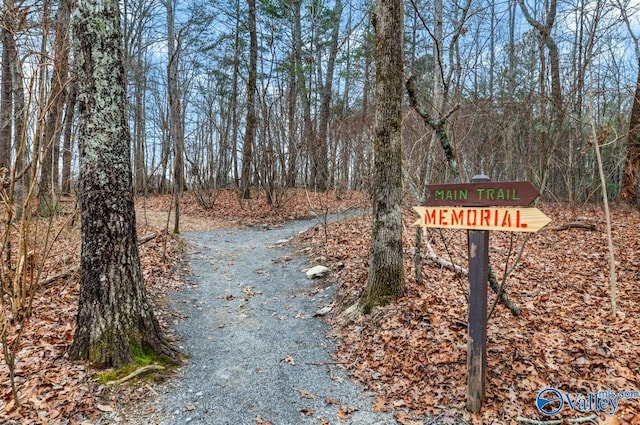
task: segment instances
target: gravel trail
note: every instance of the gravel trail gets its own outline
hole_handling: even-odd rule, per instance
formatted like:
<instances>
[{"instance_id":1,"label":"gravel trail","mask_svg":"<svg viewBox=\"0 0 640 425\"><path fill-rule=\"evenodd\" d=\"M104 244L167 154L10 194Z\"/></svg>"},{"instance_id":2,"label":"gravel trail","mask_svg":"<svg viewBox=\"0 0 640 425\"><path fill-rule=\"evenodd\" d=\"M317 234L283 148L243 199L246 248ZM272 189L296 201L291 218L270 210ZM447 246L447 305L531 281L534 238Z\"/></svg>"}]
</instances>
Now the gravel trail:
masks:
<instances>
[{"instance_id":1,"label":"gravel trail","mask_svg":"<svg viewBox=\"0 0 640 425\"><path fill-rule=\"evenodd\" d=\"M371 395L349 380L341 367L331 362L332 341L327 338L328 325L313 313L332 302L333 288L325 288L321 280L307 280L303 271L308 265L303 258L295 256L286 240L317 222L308 221L290 223L280 228L264 229L241 229L185 233L184 237L189 243L189 256L195 285L174 296L174 308L187 317L176 328L183 339L179 343L190 358L177 377L160 388L154 416L149 422L158 424L277 425L310 424L350 425L397 424L391 415L373 412Z\"/></svg>"}]
</instances>

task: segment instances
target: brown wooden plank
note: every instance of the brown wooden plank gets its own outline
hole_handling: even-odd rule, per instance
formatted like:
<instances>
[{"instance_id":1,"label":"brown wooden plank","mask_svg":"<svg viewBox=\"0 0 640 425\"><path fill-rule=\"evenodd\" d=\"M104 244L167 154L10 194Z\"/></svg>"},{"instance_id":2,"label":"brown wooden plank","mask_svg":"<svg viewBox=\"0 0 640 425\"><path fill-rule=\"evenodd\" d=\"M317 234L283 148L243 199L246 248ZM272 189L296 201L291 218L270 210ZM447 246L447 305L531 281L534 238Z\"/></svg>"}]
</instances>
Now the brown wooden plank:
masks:
<instances>
[{"instance_id":1,"label":"brown wooden plank","mask_svg":"<svg viewBox=\"0 0 640 425\"><path fill-rule=\"evenodd\" d=\"M444 207L440 206L436 207L425 206L427 207L413 207L419 215L419 219L413 225L418 226L436 228L481 230L493 230L527 232L536 232L549 223L551 219L538 209L530 207Z\"/></svg>"},{"instance_id":2,"label":"brown wooden plank","mask_svg":"<svg viewBox=\"0 0 640 425\"><path fill-rule=\"evenodd\" d=\"M496 182L485 181L479 182L453 184L435 184L425 185L428 191L428 195L425 205L428 206L527 206L531 204L540 193L530 181L514 181Z\"/></svg>"}]
</instances>

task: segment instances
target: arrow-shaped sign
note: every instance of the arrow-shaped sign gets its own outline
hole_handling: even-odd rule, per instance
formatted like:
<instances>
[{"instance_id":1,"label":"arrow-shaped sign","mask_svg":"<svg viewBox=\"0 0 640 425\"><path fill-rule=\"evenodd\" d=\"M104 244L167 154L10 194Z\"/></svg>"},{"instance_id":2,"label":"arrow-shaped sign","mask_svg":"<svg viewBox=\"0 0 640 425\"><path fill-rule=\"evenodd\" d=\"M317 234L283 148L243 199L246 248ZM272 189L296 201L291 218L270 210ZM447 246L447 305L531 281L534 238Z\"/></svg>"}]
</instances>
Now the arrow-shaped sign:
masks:
<instances>
[{"instance_id":1,"label":"arrow-shaped sign","mask_svg":"<svg viewBox=\"0 0 640 425\"><path fill-rule=\"evenodd\" d=\"M439 184L425 185L430 193L424 205L431 206L527 206L531 204L540 193L530 181L521 181L491 182L487 182L462 183L458 184Z\"/></svg>"},{"instance_id":2,"label":"arrow-shaped sign","mask_svg":"<svg viewBox=\"0 0 640 425\"><path fill-rule=\"evenodd\" d=\"M482 230L494 230L528 232L536 232L549 223L552 220L537 208L517 207L504 208L500 207L428 207L414 207L420 217L413 225L417 226L439 228Z\"/></svg>"}]
</instances>

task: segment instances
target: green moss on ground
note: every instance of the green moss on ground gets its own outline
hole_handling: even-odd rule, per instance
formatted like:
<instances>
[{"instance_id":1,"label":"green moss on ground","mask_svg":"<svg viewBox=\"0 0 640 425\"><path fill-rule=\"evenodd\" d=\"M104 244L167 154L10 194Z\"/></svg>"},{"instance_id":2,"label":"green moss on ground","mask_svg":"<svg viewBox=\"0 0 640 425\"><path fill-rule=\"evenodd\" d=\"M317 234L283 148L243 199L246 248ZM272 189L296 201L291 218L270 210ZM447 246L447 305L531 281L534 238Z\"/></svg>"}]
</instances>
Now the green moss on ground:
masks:
<instances>
[{"instance_id":1,"label":"green moss on ground","mask_svg":"<svg viewBox=\"0 0 640 425\"><path fill-rule=\"evenodd\" d=\"M96 374L95 379L101 384L117 381L131 374L140 368L151 365L157 365L165 367L175 366L175 362L165 356L156 354L156 352L149 348L144 347L138 344L134 344L132 350L133 362L125 365L117 369L110 370Z\"/></svg>"}]
</instances>

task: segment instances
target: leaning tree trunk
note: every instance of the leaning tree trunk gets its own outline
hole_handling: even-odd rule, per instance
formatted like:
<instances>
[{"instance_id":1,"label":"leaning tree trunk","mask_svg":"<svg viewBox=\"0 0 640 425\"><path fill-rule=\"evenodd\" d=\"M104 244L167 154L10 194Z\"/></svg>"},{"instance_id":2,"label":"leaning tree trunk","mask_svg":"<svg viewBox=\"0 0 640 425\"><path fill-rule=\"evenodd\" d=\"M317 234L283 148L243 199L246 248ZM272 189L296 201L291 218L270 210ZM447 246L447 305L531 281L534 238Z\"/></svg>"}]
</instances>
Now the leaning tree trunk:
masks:
<instances>
[{"instance_id":1,"label":"leaning tree trunk","mask_svg":"<svg viewBox=\"0 0 640 425\"><path fill-rule=\"evenodd\" d=\"M618 196L618 200L628 202L637 202L637 189L640 166L640 57L638 63L638 78L632 108L630 119L626 159L620 192Z\"/></svg>"},{"instance_id":2,"label":"leaning tree trunk","mask_svg":"<svg viewBox=\"0 0 640 425\"><path fill-rule=\"evenodd\" d=\"M401 214L402 180L401 147L403 80L399 77L403 75L402 23L403 15L402 0L377 0L375 29L376 35L375 58L376 66L375 136L374 147L373 204L373 221L371 247L371 259L367 286L361 303L365 314L376 306L383 305L401 296L404 291L402 248L402 218Z\"/></svg>"},{"instance_id":3,"label":"leaning tree trunk","mask_svg":"<svg viewBox=\"0 0 640 425\"><path fill-rule=\"evenodd\" d=\"M78 3L74 25L76 38L74 56L77 68L79 119L81 228L82 232L80 291L76 330L71 350L72 358L85 359L100 367L117 367L132 361L136 349L151 350L175 359L177 353L166 344L145 292L137 244L130 158L130 136L126 122L125 80L122 57L118 0L85 0Z\"/></svg>"}]
</instances>

